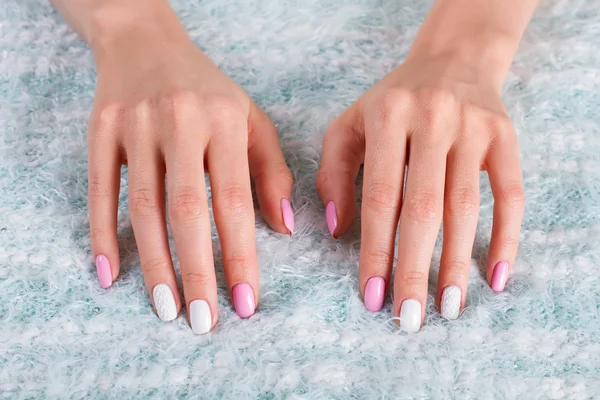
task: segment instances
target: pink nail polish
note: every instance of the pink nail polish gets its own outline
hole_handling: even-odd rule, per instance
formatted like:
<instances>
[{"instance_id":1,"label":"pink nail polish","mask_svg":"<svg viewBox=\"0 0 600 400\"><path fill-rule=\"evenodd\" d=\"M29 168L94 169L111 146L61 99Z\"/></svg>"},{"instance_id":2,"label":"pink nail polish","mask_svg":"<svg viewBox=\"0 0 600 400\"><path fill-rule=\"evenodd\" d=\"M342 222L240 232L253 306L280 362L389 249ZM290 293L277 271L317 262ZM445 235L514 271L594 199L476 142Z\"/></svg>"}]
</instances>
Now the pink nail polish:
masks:
<instances>
[{"instance_id":1,"label":"pink nail polish","mask_svg":"<svg viewBox=\"0 0 600 400\"><path fill-rule=\"evenodd\" d=\"M98 255L96 258L96 265L98 278L100 283L101 287L106 289L112 285L112 274L110 264L108 259L103 255Z\"/></svg>"},{"instance_id":2,"label":"pink nail polish","mask_svg":"<svg viewBox=\"0 0 600 400\"><path fill-rule=\"evenodd\" d=\"M233 298L235 310L239 317L243 318L247 318L253 315L255 311L255 303L253 291L249 285L245 283L234 285L233 290Z\"/></svg>"},{"instance_id":3,"label":"pink nail polish","mask_svg":"<svg viewBox=\"0 0 600 400\"><path fill-rule=\"evenodd\" d=\"M385 289L385 280L380 277L371 277L368 281L365 287L364 296L364 305L369 311L376 312L380 311L382 307L384 299Z\"/></svg>"},{"instance_id":4,"label":"pink nail polish","mask_svg":"<svg viewBox=\"0 0 600 400\"><path fill-rule=\"evenodd\" d=\"M509 266L507 262L503 261L498 262L494 268L492 277L491 284L492 289L496 292L503 292L508 276Z\"/></svg>"},{"instance_id":5,"label":"pink nail polish","mask_svg":"<svg viewBox=\"0 0 600 400\"><path fill-rule=\"evenodd\" d=\"M280 202L282 213L283 220L284 224L289 231L291 237L293 234L295 225L294 216L293 210L288 199L282 198Z\"/></svg>"},{"instance_id":6,"label":"pink nail polish","mask_svg":"<svg viewBox=\"0 0 600 400\"><path fill-rule=\"evenodd\" d=\"M327 204L326 209L326 219L329 230L332 236L332 237L337 238L334 233L336 228L337 228L338 221L336 211L336 207L333 201L331 201Z\"/></svg>"}]
</instances>

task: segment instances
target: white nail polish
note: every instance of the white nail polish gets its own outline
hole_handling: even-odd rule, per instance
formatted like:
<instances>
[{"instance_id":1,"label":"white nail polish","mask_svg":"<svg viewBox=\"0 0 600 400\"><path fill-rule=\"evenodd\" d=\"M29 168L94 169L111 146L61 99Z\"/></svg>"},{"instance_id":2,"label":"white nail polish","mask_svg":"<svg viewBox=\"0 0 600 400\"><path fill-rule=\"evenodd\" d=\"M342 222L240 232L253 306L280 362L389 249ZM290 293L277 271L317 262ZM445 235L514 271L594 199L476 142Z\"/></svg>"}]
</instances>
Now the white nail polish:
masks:
<instances>
[{"instance_id":1,"label":"white nail polish","mask_svg":"<svg viewBox=\"0 0 600 400\"><path fill-rule=\"evenodd\" d=\"M449 286L444 289L442 294L441 303L441 315L445 318L449 320L454 320L458 318L460 313L461 297L461 289L457 286Z\"/></svg>"},{"instance_id":2,"label":"white nail polish","mask_svg":"<svg viewBox=\"0 0 600 400\"><path fill-rule=\"evenodd\" d=\"M405 299L402 304L400 314L400 326L403 331L410 333L414 333L419 331L421 324L421 305L419 301L412 299Z\"/></svg>"},{"instance_id":3,"label":"white nail polish","mask_svg":"<svg viewBox=\"0 0 600 400\"><path fill-rule=\"evenodd\" d=\"M153 290L153 296L155 308L158 315L161 320L166 322L174 320L177 316L177 309L174 297L170 287L166 284L161 283L155 286Z\"/></svg>"},{"instance_id":4,"label":"white nail polish","mask_svg":"<svg viewBox=\"0 0 600 400\"><path fill-rule=\"evenodd\" d=\"M204 334L209 332L212 326L212 321L210 308L207 302L203 300L195 300L190 303L190 320L192 331L196 334Z\"/></svg>"}]
</instances>

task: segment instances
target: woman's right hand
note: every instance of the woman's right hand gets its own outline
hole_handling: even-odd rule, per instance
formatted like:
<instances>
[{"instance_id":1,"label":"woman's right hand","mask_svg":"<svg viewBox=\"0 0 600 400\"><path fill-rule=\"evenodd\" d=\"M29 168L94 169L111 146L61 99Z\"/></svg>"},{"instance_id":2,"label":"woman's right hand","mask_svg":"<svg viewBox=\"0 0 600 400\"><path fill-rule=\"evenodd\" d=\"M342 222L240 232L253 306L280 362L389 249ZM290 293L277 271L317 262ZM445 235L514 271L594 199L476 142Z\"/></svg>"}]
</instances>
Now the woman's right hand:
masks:
<instances>
[{"instance_id":1,"label":"woman's right hand","mask_svg":"<svg viewBox=\"0 0 600 400\"><path fill-rule=\"evenodd\" d=\"M128 11L126 3L116 2L96 15L93 28L100 33L90 41L96 58L98 81L89 127L89 208L92 246L101 286L109 287L119 274L119 254L117 236L117 215L121 164L128 164L129 210L145 280L158 316L165 321L174 319L182 307L168 241L167 210L180 264L185 299L192 329L196 333L207 333L218 321L217 288L213 261L210 220L204 174L210 171L214 216L220 238L227 285L236 311L241 318L254 314L259 294L259 277L254 230L255 223L250 181L250 174L255 182L261 211L269 225L278 232L292 234L294 227L294 216L289 203L292 179L279 146L276 130L266 114L255 105L246 93L195 47L166 1L150 1L147 8Z\"/></svg>"}]
</instances>

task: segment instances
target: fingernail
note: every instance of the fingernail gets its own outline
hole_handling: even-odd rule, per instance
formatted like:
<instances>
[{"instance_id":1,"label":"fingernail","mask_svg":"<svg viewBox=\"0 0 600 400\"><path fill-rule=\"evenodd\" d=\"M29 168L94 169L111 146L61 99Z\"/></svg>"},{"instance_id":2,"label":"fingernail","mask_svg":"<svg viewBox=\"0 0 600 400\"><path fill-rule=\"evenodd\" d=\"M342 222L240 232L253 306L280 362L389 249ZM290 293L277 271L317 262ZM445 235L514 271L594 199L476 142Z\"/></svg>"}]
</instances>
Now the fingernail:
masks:
<instances>
[{"instance_id":1,"label":"fingernail","mask_svg":"<svg viewBox=\"0 0 600 400\"><path fill-rule=\"evenodd\" d=\"M112 274L111 270L110 263L107 257L103 255L98 255L96 258L96 265L97 273L100 284L102 288L106 289L112 285Z\"/></svg>"},{"instance_id":2,"label":"fingernail","mask_svg":"<svg viewBox=\"0 0 600 400\"><path fill-rule=\"evenodd\" d=\"M385 280L380 277L371 277L368 281L365 287L364 296L364 305L369 311L376 312L380 311L382 307L384 299L385 287Z\"/></svg>"},{"instance_id":3,"label":"fingernail","mask_svg":"<svg viewBox=\"0 0 600 400\"><path fill-rule=\"evenodd\" d=\"M177 316L177 309L174 297L169 285L162 283L156 285L153 290L153 298L156 311L158 315L161 320L166 322L174 320Z\"/></svg>"},{"instance_id":4,"label":"fingernail","mask_svg":"<svg viewBox=\"0 0 600 400\"><path fill-rule=\"evenodd\" d=\"M212 320L210 308L207 302L203 300L195 300L190 303L190 321L192 329L195 334L204 334L209 332L212 326Z\"/></svg>"},{"instance_id":5,"label":"fingernail","mask_svg":"<svg viewBox=\"0 0 600 400\"><path fill-rule=\"evenodd\" d=\"M242 318L247 318L253 315L255 311L255 301L253 291L249 285L245 283L234 285L233 290L234 305L237 315Z\"/></svg>"},{"instance_id":6,"label":"fingernail","mask_svg":"<svg viewBox=\"0 0 600 400\"><path fill-rule=\"evenodd\" d=\"M493 271L491 286L495 292L503 292L506 282L508 278L508 274L509 266L507 262L501 261L496 264Z\"/></svg>"},{"instance_id":7,"label":"fingernail","mask_svg":"<svg viewBox=\"0 0 600 400\"><path fill-rule=\"evenodd\" d=\"M327 204L326 209L326 219L329 230L332 236L332 237L337 238L334 234L336 228L338 223L336 211L336 207L333 201L331 201Z\"/></svg>"},{"instance_id":8,"label":"fingernail","mask_svg":"<svg viewBox=\"0 0 600 400\"><path fill-rule=\"evenodd\" d=\"M414 333L419 331L421 324L421 305L419 301L412 299L408 299L403 301L401 308L400 315L400 326L402 330L408 333Z\"/></svg>"},{"instance_id":9,"label":"fingernail","mask_svg":"<svg viewBox=\"0 0 600 400\"><path fill-rule=\"evenodd\" d=\"M294 216L293 210L290 203L288 199L282 198L280 202L282 213L283 220L284 224L289 231L290 232L290 236L293 235L295 225Z\"/></svg>"},{"instance_id":10,"label":"fingernail","mask_svg":"<svg viewBox=\"0 0 600 400\"><path fill-rule=\"evenodd\" d=\"M447 286L443 291L441 301L441 315L445 318L449 320L453 320L457 319L460 313L461 297L461 289L457 286Z\"/></svg>"}]
</instances>

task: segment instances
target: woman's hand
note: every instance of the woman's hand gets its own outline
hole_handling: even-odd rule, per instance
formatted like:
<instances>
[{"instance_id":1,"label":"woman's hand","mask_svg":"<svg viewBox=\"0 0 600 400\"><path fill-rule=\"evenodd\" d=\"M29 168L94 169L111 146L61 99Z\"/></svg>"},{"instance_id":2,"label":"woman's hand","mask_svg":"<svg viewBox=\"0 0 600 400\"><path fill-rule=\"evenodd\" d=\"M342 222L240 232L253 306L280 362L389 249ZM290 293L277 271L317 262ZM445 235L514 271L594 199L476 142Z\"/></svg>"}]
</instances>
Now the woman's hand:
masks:
<instances>
[{"instance_id":1,"label":"woman's hand","mask_svg":"<svg viewBox=\"0 0 600 400\"><path fill-rule=\"evenodd\" d=\"M211 232L204 173L210 172L214 216L220 239L227 283L237 314L243 318L253 315L259 295L259 278L254 231L255 223L250 178L254 179L262 213L270 226L278 232L292 234L294 227L293 213L289 203L292 180L279 146L276 130L266 114L257 107L243 90L214 65L191 41L166 1L151 1L141 16L132 10L132 24L115 26L113 21L126 20L129 14L120 2L99 14L95 28L101 35L90 40L97 62L98 83L89 128L89 201L92 246L102 287L109 287L119 274L119 255L117 237L117 208L121 164L128 164L129 208L145 280L159 317L166 321L174 319L182 307L169 249L166 213L168 215L180 265L185 299L192 328L197 333L207 333L218 320L217 288L213 263Z\"/></svg>"},{"instance_id":2,"label":"woman's hand","mask_svg":"<svg viewBox=\"0 0 600 400\"><path fill-rule=\"evenodd\" d=\"M488 260L487 278L495 291L502 291L516 255L524 203L517 136L503 106L499 93L491 87L440 75L444 66L415 60L407 62L388 75L331 124L325 135L321 165L317 180L318 193L325 204L329 228L334 238L343 235L349 227L356 211L355 182L360 165L364 164L362 212L362 242L359 267L359 280L366 307L374 312L380 310L391 277L396 231L399 221L398 258L394 284L394 310L406 331L418 331L424 315L430 263L440 224L444 222L443 248L438 285L438 303L444 316L451 319L457 318L464 302L468 284L470 259L479 213L479 170L488 171L495 199L493 231ZM405 164L408 168L405 179Z\"/></svg>"},{"instance_id":3,"label":"woman's hand","mask_svg":"<svg viewBox=\"0 0 600 400\"><path fill-rule=\"evenodd\" d=\"M492 18L502 13L504 5L488 1L461 8L460 0L453 2L439 1L427 19L406 62L386 76L332 123L325 134L321 164L317 179L317 190L326 207L326 219L332 235L337 238L348 230L356 211L355 182L360 166L364 164L362 211L362 242L359 266L359 282L366 309L380 311L391 278L396 232L399 225L398 256L394 284L394 315L399 316L402 329L413 333L419 330L424 316L430 263L440 225L444 223L442 255L438 282L437 299L442 315L449 319L457 318L464 305L468 284L470 260L479 213L479 171L488 171L495 202L493 228L488 258L486 278L494 291L502 291L516 256L524 202L517 136L501 100L501 86L521 34L516 39L503 34L491 35L494 24L482 22L482 15ZM521 12L533 13L535 2L520 2ZM480 17L463 15L466 8ZM459 26L439 26L450 24L449 17ZM477 35L482 25L486 28Z\"/></svg>"}]
</instances>

